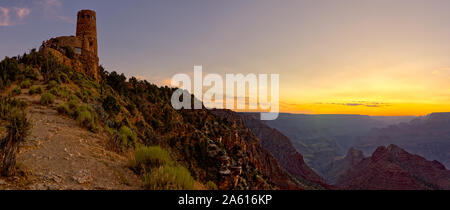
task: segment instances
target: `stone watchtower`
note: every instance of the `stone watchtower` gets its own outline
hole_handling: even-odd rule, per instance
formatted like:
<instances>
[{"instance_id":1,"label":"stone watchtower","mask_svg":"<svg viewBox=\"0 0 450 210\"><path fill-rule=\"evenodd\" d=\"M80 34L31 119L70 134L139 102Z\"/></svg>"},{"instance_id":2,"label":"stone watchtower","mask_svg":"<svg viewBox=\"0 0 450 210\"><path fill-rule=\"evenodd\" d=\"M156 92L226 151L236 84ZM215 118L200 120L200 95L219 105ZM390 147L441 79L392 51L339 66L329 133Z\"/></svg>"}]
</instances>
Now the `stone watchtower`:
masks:
<instances>
[{"instance_id":1,"label":"stone watchtower","mask_svg":"<svg viewBox=\"0 0 450 210\"><path fill-rule=\"evenodd\" d=\"M49 53L58 58L61 62L77 71L85 73L93 77L97 80L99 79L98 66L99 68L98 47L96 17L96 12L91 10L82 10L78 12L77 17L76 36L64 36L53 38L43 43L42 50L45 53ZM70 48L73 53L69 53L68 48Z\"/></svg>"},{"instance_id":2,"label":"stone watchtower","mask_svg":"<svg viewBox=\"0 0 450 210\"><path fill-rule=\"evenodd\" d=\"M95 11L89 10L82 10L78 12L77 19L76 37L83 41L83 49L89 51L93 53L97 56L98 51L97 38L96 14Z\"/></svg>"},{"instance_id":3,"label":"stone watchtower","mask_svg":"<svg viewBox=\"0 0 450 210\"><path fill-rule=\"evenodd\" d=\"M96 78L98 78L98 73L97 71L99 62L98 55L97 29L96 20L96 12L91 10L80 10L77 15L77 21L76 36L82 43L81 55L81 59L88 68L86 71L87 73L92 75Z\"/></svg>"}]
</instances>

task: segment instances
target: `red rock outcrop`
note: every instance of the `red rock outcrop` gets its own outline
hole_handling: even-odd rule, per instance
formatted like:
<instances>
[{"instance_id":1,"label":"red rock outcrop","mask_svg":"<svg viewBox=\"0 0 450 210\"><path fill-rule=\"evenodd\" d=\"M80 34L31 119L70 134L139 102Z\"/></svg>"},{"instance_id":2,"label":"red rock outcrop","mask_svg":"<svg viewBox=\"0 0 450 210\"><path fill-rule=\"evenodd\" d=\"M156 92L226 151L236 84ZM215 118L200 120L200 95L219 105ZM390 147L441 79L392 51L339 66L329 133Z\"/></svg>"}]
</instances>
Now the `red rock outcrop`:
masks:
<instances>
[{"instance_id":1,"label":"red rock outcrop","mask_svg":"<svg viewBox=\"0 0 450 210\"><path fill-rule=\"evenodd\" d=\"M359 150L353 149L355 148L350 148L347 154L344 158L335 160L331 163L330 164L326 170L324 175L329 184L335 184L338 180L338 178L348 170L354 167L355 166L365 158L363 152Z\"/></svg>"},{"instance_id":2,"label":"red rock outcrop","mask_svg":"<svg viewBox=\"0 0 450 210\"><path fill-rule=\"evenodd\" d=\"M411 154L395 145L391 145L387 147L378 147L371 157L366 158L345 173L339 178L338 185L345 189L384 190L418 190L441 189L450 190L450 171L445 168L442 164L437 161L429 161L420 156Z\"/></svg>"}]
</instances>

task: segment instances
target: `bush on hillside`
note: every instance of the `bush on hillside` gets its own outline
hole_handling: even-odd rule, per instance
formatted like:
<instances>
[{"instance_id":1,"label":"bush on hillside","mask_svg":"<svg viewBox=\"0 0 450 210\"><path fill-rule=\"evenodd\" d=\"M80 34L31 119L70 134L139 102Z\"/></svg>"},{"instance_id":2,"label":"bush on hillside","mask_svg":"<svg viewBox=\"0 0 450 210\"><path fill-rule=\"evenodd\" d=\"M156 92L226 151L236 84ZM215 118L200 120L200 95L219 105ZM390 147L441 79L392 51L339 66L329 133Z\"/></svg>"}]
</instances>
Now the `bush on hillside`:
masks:
<instances>
[{"instance_id":1,"label":"bush on hillside","mask_svg":"<svg viewBox=\"0 0 450 210\"><path fill-rule=\"evenodd\" d=\"M70 99L68 103L68 107L73 110L77 108L78 106L78 100L74 99Z\"/></svg>"},{"instance_id":2,"label":"bush on hillside","mask_svg":"<svg viewBox=\"0 0 450 210\"><path fill-rule=\"evenodd\" d=\"M49 105L53 103L54 103L55 97L53 94L47 92L43 94L42 94L40 99L40 103L43 105Z\"/></svg>"},{"instance_id":3,"label":"bush on hillside","mask_svg":"<svg viewBox=\"0 0 450 210\"><path fill-rule=\"evenodd\" d=\"M68 75L64 73L60 73L59 76L58 80L63 83L68 83L70 80L68 76L66 76Z\"/></svg>"},{"instance_id":4,"label":"bush on hillside","mask_svg":"<svg viewBox=\"0 0 450 210\"><path fill-rule=\"evenodd\" d=\"M218 190L218 189L217 185L213 182L212 181L208 181L206 184L206 187L210 190Z\"/></svg>"},{"instance_id":5,"label":"bush on hillside","mask_svg":"<svg viewBox=\"0 0 450 210\"><path fill-rule=\"evenodd\" d=\"M122 126L119 130L118 133L119 145L123 148L133 148L136 146L137 140L137 136L130 128L126 126Z\"/></svg>"},{"instance_id":6,"label":"bush on hillside","mask_svg":"<svg viewBox=\"0 0 450 210\"><path fill-rule=\"evenodd\" d=\"M126 95L127 88L126 81L126 77L123 73L121 74L116 73L118 72L113 71L106 76L106 83L119 93L121 94L125 94Z\"/></svg>"},{"instance_id":7,"label":"bush on hillside","mask_svg":"<svg viewBox=\"0 0 450 210\"><path fill-rule=\"evenodd\" d=\"M57 86L58 87L54 87L47 92L49 92L56 96L58 96L64 98L69 98L71 94L71 93L68 89L67 87L63 87Z\"/></svg>"},{"instance_id":8,"label":"bush on hillside","mask_svg":"<svg viewBox=\"0 0 450 210\"><path fill-rule=\"evenodd\" d=\"M184 167L180 166L170 166L166 165L158 168L149 173L145 174L143 184L146 189L151 190L194 190L194 180L191 175L189 171Z\"/></svg>"},{"instance_id":9,"label":"bush on hillside","mask_svg":"<svg viewBox=\"0 0 450 210\"><path fill-rule=\"evenodd\" d=\"M93 132L97 132L98 130L98 125L96 120L95 113L91 108L86 105L81 105L83 106L80 106L76 109L75 114L76 119L83 127L87 128L91 131Z\"/></svg>"},{"instance_id":10,"label":"bush on hillside","mask_svg":"<svg viewBox=\"0 0 450 210\"><path fill-rule=\"evenodd\" d=\"M1 165L0 169L1 175L6 176L13 176L15 173L16 159L16 155L19 149L19 145L24 141L29 132L31 125L27 118L26 119L26 114L23 109L13 108L10 112L8 119L9 123L7 126L7 136L0 140L0 155Z\"/></svg>"},{"instance_id":11,"label":"bush on hillside","mask_svg":"<svg viewBox=\"0 0 450 210\"><path fill-rule=\"evenodd\" d=\"M68 105L69 104L64 103L63 104L59 104L57 107L57 110L59 114L70 115L72 115L71 111Z\"/></svg>"},{"instance_id":12,"label":"bush on hillside","mask_svg":"<svg viewBox=\"0 0 450 210\"><path fill-rule=\"evenodd\" d=\"M91 91L87 90L80 90L82 91L77 91L75 94L76 96L84 102L87 102L85 103L89 102L92 96L93 95Z\"/></svg>"},{"instance_id":13,"label":"bush on hillside","mask_svg":"<svg viewBox=\"0 0 450 210\"><path fill-rule=\"evenodd\" d=\"M32 84L30 80L28 79L23 81L22 81L19 86L21 87L19 88L26 89L30 88Z\"/></svg>"},{"instance_id":14,"label":"bush on hillside","mask_svg":"<svg viewBox=\"0 0 450 210\"><path fill-rule=\"evenodd\" d=\"M19 64L17 60L13 58L6 58L0 62L0 88L2 89L4 88L13 82L16 81L20 73Z\"/></svg>"},{"instance_id":15,"label":"bush on hillside","mask_svg":"<svg viewBox=\"0 0 450 210\"><path fill-rule=\"evenodd\" d=\"M152 146L150 147L141 147L137 149L136 149L134 157L135 158L130 161L130 167L137 172L140 172L143 168L144 170L148 170L151 168L155 168L166 165L173 165L173 161L171 160L170 155L167 151L158 146Z\"/></svg>"},{"instance_id":16,"label":"bush on hillside","mask_svg":"<svg viewBox=\"0 0 450 210\"><path fill-rule=\"evenodd\" d=\"M120 105L117 103L116 98L110 95L108 95L103 101L102 105L104 109L104 110L110 114L115 115L119 113L120 111Z\"/></svg>"},{"instance_id":17,"label":"bush on hillside","mask_svg":"<svg viewBox=\"0 0 450 210\"><path fill-rule=\"evenodd\" d=\"M4 120L8 120L11 112L11 110L18 108L19 109L24 109L26 106L26 102L12 98L8 97L1 97L0 95L0 119Z\"/></svg>"},{"instance_id":18,"label":"bush on hillside","mask_svg":"<svg viewBox=\"0 0 450 210\"><path fill-rule=\"evenodd\" d=\"M20 87L17 87L13 89L12 92L13 95L20 95L22 91Z\"/></svg>"},{"instance_id":19,"label":"bush on hillside","mask_svg":"<svg viewBox=\"0 0 450 210\"><path fill-rule=\"evenodd\" d=\"M59 86L57 82L54 80L50 80L52 81L48 82L47 86L47 90L50 90L54 88Z\"/></svg>"},{"instance_id":20,"label":"bush on hillside","mask_svg":"<svg viewBox=\"0 0 450 210\"><path fill-rule=\"evenodd\" d=\"M33 80L37 80L39 79L39 75L32 67L27 65L24 70L23 73L26 78Z\"/></svg>"},{"instance_id":21,"label":"bush on hillside","mask_svg":"<svg viewBox=\"0 0 450 210\"><path fill-rule=\"evenodd\" d=\"M68 98L68 100L74 100L79 101L79 98L74 94L70 94Z\"/></svg>"},{"instance_id":22,"label":"bush on hillside","mask_svg":"<svg viewBox=\"0 0 450 210\"><path fill-rule=\"evenodd\" d=\"M37 94L41 94L43 91L41 87L39 86L35 87L31 87L29 91L29 94L32 95Z\"/></svg>"}]
</instances>

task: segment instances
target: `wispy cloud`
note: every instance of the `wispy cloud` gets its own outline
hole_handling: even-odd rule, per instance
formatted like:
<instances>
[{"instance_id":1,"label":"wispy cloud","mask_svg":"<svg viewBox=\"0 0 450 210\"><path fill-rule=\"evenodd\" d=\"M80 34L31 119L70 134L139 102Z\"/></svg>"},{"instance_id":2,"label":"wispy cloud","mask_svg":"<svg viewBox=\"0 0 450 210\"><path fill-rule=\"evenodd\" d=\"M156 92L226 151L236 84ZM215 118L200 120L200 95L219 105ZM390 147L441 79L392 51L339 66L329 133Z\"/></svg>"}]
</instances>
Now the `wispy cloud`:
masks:
<instances>
[{"instance_id":1,"label":"wispy cloud","mask_svg":"<svg viewBox=\"0 0 450 210\"><path fill-rule=\"evenodd\" d=\"M23 20L24 19L31 13L31 10L28 8L14 8L19 19Z\"/></svg>"},{"instance_id":2,"label":"wispy cloud","mask_svg":"<svg viewBox=\"0 0 450 210\"><path fill-rule=\"evenodd\" d=\"M10 20L9 9L2 7L0 7L0 26L9 26L10 24Z\"/></svg>"},{"instance_id":3,"label":"wispy cloud","mask_svg":"<svg viewBox=\"0 0 450 210\"><path fill-rule=\"evenodd\" d=\"M431 74L435 76L440 77L450 78L450 67L443 67L432 71Z\"/></svg>"},{"instance_id":4,"label":"wispy cloud","mask_svg":"<svg viewBox=\"0 0 450 210\"><path fill-rule=\"evenodd\" d=\"M141 81L145 80L148 80L148 78L144 76L140 75L134 77L136 78L136 79Z\"/></svg>"},{"instance_id":5,"label":"wispy cloud","mask_svg":"<svg viewBox=\"0 0 450 210\"><path fill-rule=\"evenodd\" d=\"M59 20L64 22L73 23L73 18L68 17L63 15L61 15L61 9L63 5L64 4L60 1L62 0L40 0L38 4L41 6L44 12L47 16L55 17Z\"/></svg>"},{"instance_id":6,"label":"wispy cloud","mask_svg":"<svg viewBox=\"0 0 450 210\"><path fill-rule=\"evenodd\" d=\"M63 3L59 0L41 0L37 3L40 5L41 5L46 13L55 13L59 12L60 8L62 8Z\"/></svg>"},{"instance_id":7,"label":"wispy cloud","mask_svg":"<svg viewBox=\"0 0 450 210\"><path fill-rule=\"evenodd\" d=\"M142 80L147 80L147 81L159 86L167 86L172 87L171 82L172 84L172 79L170 78L156 76L152 78L150 78L146 76L140 75L136 75L138 76L134 76L137 80L144 81Z\"/></svg>"},{"instance_id":8,"label":"wispy cloud","mask_svg":"<svg viewBox=\"0 0 450 210\"><path fill-rule=\"evenodd\" d=\"M330 104L335 105L350 106L354 106L352 107L358 106L362 106L374 108L388 106L391 104L378 102L373 102L357 101L359 102L342 103L327 103Z\"/></svg>"},{"instance_id":9,"label":"wispy cloud","mask_svg":"<svg viewBox=\"0 0 450 210\"><path fill-rule=\"evenodd\" d=\"M22 22L26 17L30 15L31 11L31 9L25 7L21 8L17 7L8 8L4 7L0 7L0 26L10 26L18 24Z\"/></svg>"}]
</instances>

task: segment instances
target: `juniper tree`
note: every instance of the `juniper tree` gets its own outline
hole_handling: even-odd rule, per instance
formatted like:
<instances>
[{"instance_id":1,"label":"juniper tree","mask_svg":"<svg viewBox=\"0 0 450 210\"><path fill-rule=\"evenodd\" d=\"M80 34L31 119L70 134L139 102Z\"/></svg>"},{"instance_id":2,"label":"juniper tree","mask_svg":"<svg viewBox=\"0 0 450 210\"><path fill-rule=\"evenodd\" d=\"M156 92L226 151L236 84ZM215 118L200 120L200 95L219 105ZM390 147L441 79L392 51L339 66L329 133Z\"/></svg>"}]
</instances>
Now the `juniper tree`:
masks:
<instances>
[{"instance_id":1,"label":"juniper tree","mask_svg":"<svg viewBox=\"0 0 450 210\"><path fill-rule=\"evenodd\" d=\"M17 108L13 108L9 116L9 124L7 127L7 136L0 140L0 156L1 164L0 171L1 175L6 176L11 176L15 174L16 157L19 147L20 143L24 141L29 132L31 125L26 116L26 113L22 110Z\"/></svg>"}]
</instances>

